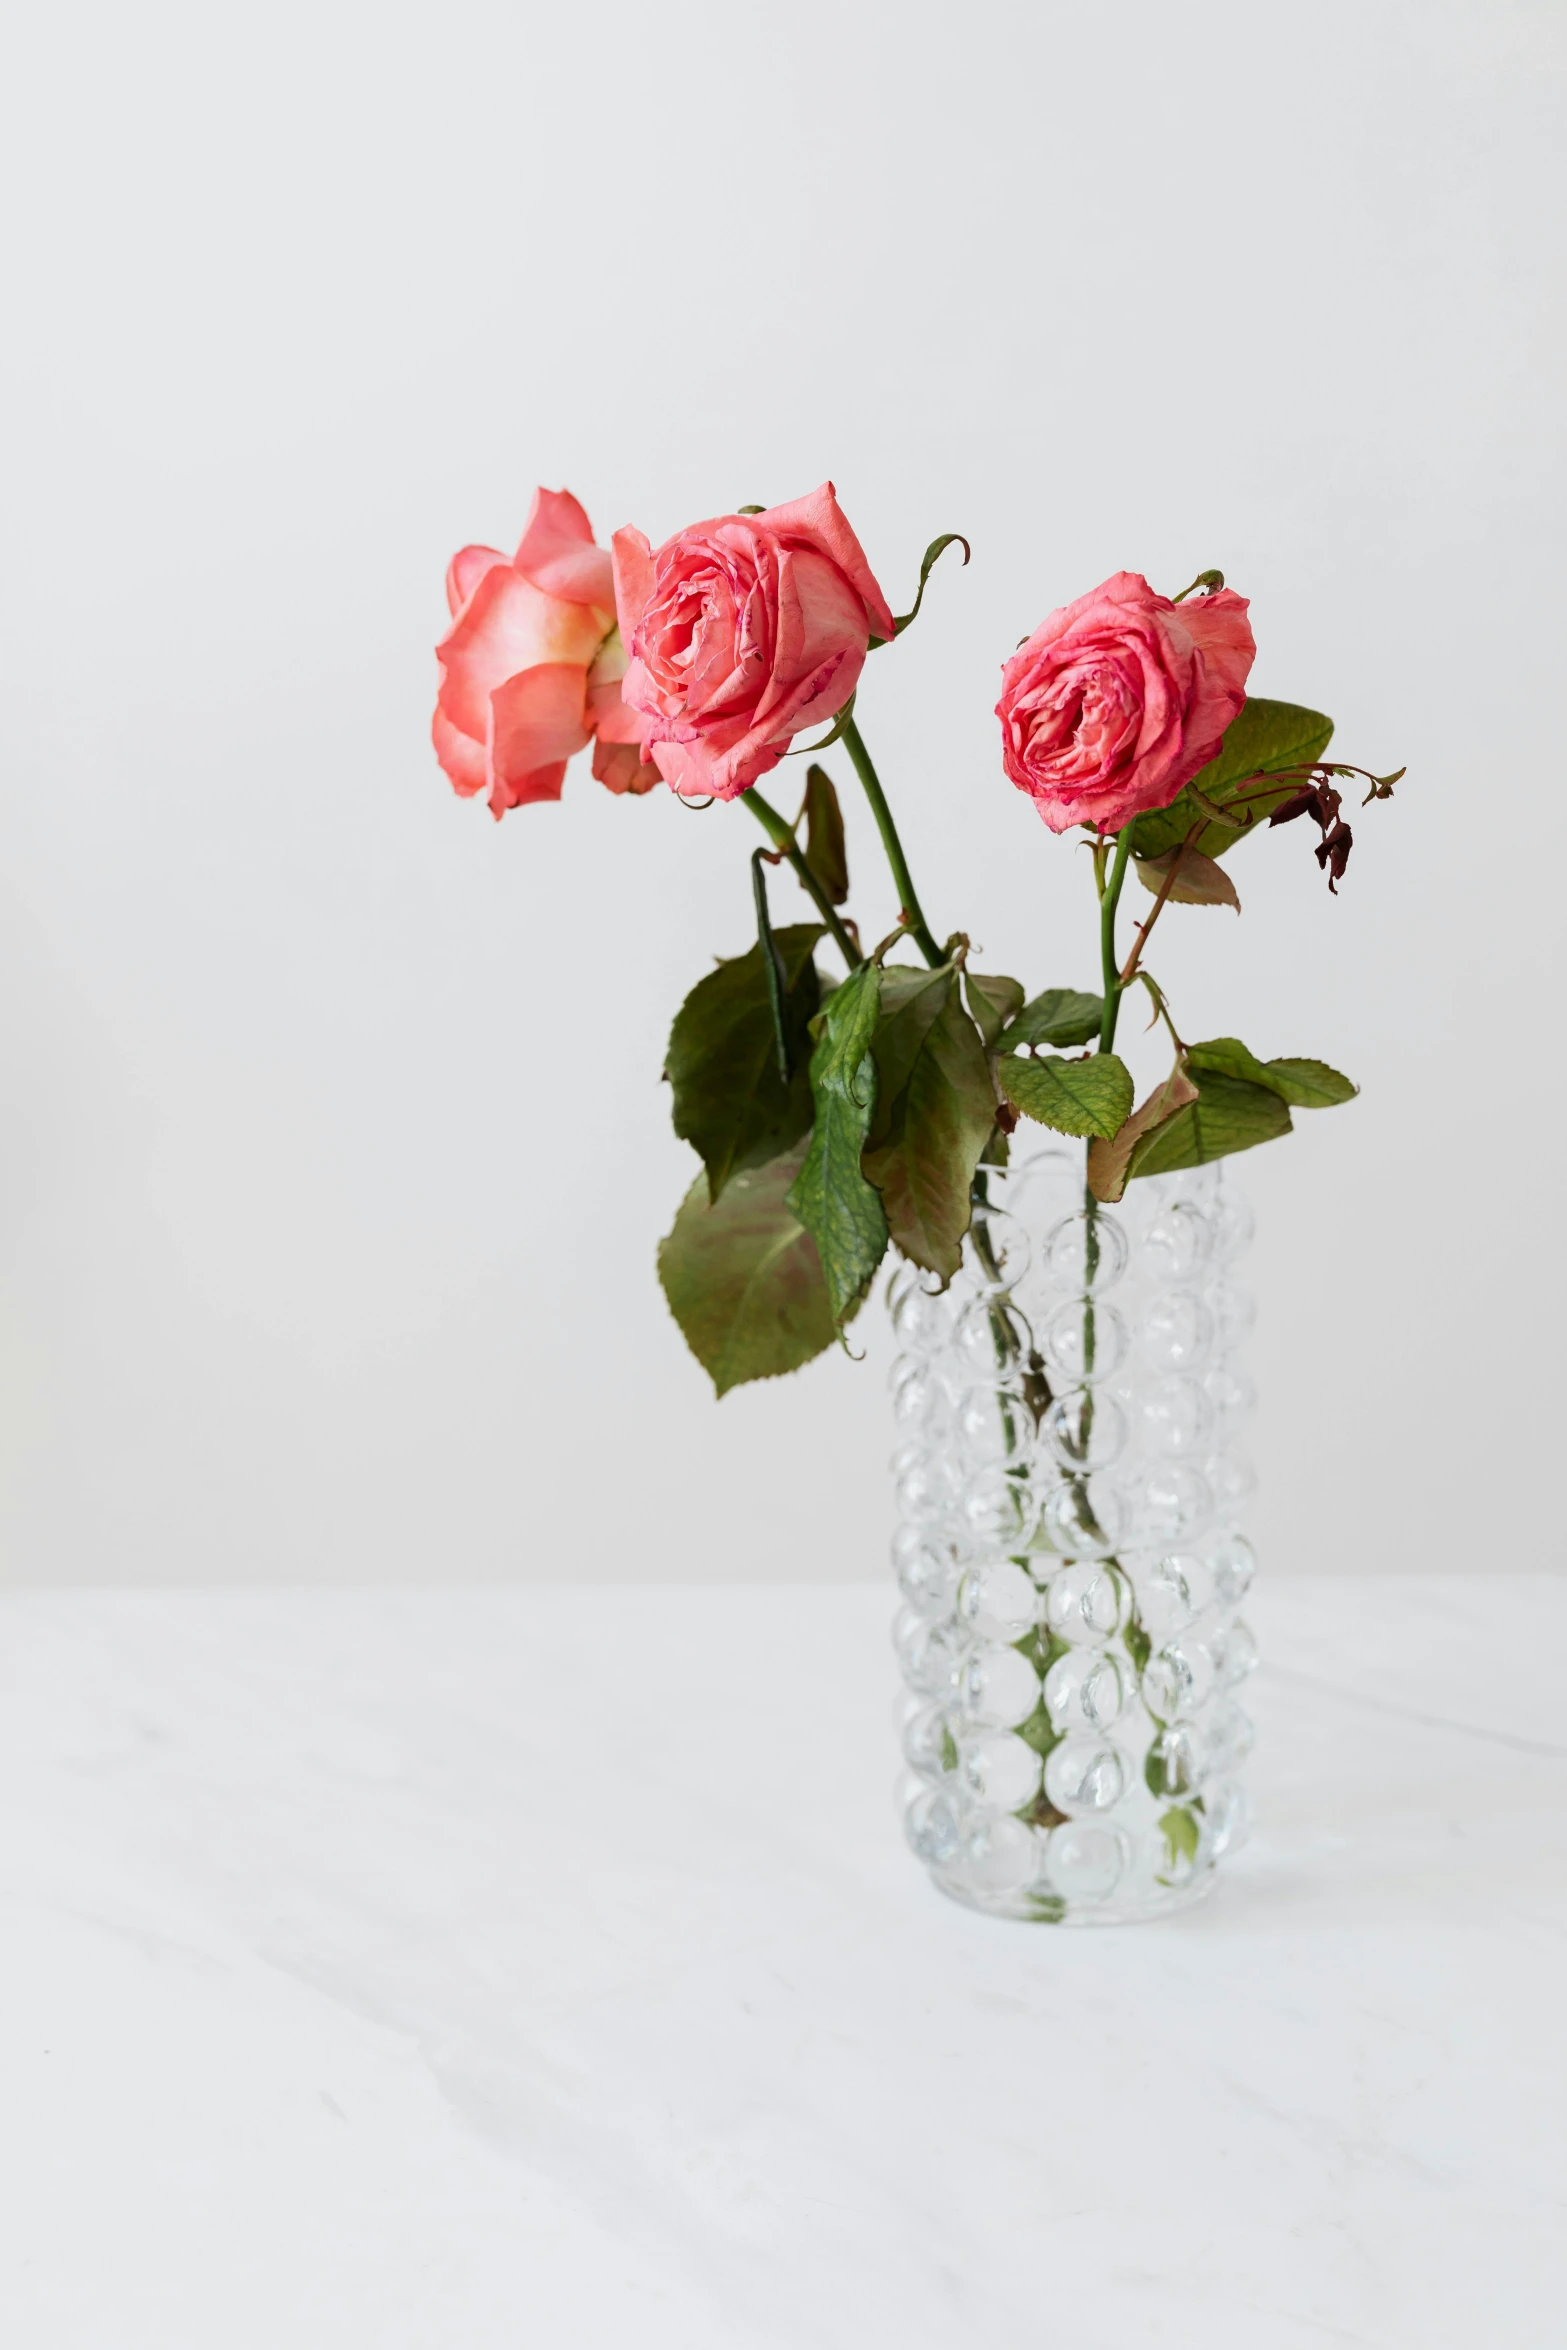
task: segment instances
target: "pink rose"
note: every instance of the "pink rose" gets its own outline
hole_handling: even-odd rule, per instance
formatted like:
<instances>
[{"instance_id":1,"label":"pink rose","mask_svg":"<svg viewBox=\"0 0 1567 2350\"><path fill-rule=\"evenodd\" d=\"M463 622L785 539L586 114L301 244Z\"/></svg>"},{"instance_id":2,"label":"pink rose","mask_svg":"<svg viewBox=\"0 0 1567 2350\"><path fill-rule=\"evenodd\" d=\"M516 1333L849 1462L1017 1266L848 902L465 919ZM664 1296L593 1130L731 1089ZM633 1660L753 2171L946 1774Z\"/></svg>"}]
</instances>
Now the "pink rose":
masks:
<instances>
[{"instance_id":1,"label":"pink rose","mask_svg":"<svg viewBox=\"0 0 1567 2350\"><path fill-rule=\"evenodd\" d=\"M517 554L509 561L495 549L470 545L453 558L446 584L453 625L436 650L443 672L432 729L437 758L456 790L466 797L487 790L493 815L532 801L559 799L568 759L594 740L593 773L614 792L644 792L660 779L638 750L642 722L621 701L620 681L627 665L615 621L612 560L608 550L594 546L591 524L574 496L539 488Z\"/></svg>"},{"instance_id":2,"label":"pink rose","mask_svg":"<svg viewBox=\"0 0 1567 2350\"><path fill-rule=\"evenodd\" d=\"M1244 598L1226 589L1178 604L1154 592L1142 576L1122 572L1045 620L1003 668L1003 691L996 712L1002 723L1004 768L1013 783L1032 796L1043 820L1057 834L1081 823L1112 833L1143 812L1165 807L1216 753L1226 730L1242 707L1255 649Z\"/></svg>"},{"instance_id":3,"label":"pink rose","mask_svg":"<svg viewBox=\"0 0 1567 2350\"><path fill-rule=\"evenodd\" d=\"M626 528L614 538L616 592L621 631L632 658L621 688L625 699L645 719L644 751L677 794L733 799L775 766L795 733L834 716L855 690L872 634L887 641L893 634L893 616L828 482L806 497L752 516L724 516L688 527L653 551L643 534Z\"/></svg>"}]
</instances>

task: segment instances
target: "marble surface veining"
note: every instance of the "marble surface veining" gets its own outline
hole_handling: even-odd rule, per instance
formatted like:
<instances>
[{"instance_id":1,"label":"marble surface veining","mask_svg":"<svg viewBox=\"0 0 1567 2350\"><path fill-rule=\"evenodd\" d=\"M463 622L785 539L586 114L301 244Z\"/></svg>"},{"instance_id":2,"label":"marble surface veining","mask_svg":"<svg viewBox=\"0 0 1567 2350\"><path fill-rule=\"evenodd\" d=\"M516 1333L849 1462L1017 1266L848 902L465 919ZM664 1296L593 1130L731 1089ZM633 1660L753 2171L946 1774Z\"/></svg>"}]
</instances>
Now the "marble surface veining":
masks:
<instances>
[{"instance_id":1,"label":"marble surface veining","mask_svg":"<svg viewBox=\"0 0 1567 2350\"><path fill-rule=\"evenodd\" d=\"M1255 1837L1207 1905L1165 1925L1069 1935L986 1920L937 1899L896 1837L886 1588L17 1593L0 1602L0 2339L28 2350L969 2350L1323 2350L1556 2350L1566 2340L1567 1580L1493 1576L1261 1584Z\"/></svg>"}]
</instances>

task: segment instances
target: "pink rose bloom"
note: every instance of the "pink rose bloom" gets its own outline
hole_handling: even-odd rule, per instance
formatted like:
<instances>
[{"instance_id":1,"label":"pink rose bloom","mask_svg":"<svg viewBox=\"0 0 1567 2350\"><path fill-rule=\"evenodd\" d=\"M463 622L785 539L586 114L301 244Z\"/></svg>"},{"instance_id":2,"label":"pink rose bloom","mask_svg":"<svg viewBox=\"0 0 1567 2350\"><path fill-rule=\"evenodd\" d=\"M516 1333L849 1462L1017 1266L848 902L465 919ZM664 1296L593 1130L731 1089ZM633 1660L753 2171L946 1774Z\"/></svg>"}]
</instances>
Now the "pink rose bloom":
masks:
<instances>
[{"instance_id":1,"label":"pink rose bloom","mask_svg":"<svg viewBox=\"0 0 1567 2350\"><path fill-rule=\"evenodd\" d=\"M432 730L437 757L455 789L465 797L487 791L494 816L527 802L559 799L568 759L594 741L593 773L614 792L645 792L660 779L640 753L641 720L622 703L620 681L627 665L615 621L612 560L608 550L594 546L591 524L574 496L539 488L515 557L481 546L464 547L449 567L446 585L453 624L436 651L443 672Z\"/></svg>"},{"instance_id":2,"label":"pink rose bloom","mask_svg":"<svg viewBox=\"0 0 1567 2350\"><path fill-rule=\"evenodd\" d=\"M1142 576L1122 572L1045 620L1003 668L1003 690L996 712L1002 723L1004 768L1013 783L1032 796L1043 820L1057 834L1082 823L1113 833L1138 814L1165 807L1216 753L1225 732L1242 707L1255 649L1244 598L1226 589L1177 604L1153 591Z\"/></svg>"},{"instance_id":3,"label":"pink rose bloom","mask_svg":"<svg viewBox=\"0 0 1567 2350\"><path fill-rule=\"evenodd\" d=\"M621 692L645 721L644 753L678 794L733 799L775 766L794 734L837 714L857 684L871 635L890 641L894 618L828 482L805 498L750 516L725 516L689 526L655 551L637 530L619 530L614 540L616 594L622 635L631 657Z\"/></svg>"}]
</instances>

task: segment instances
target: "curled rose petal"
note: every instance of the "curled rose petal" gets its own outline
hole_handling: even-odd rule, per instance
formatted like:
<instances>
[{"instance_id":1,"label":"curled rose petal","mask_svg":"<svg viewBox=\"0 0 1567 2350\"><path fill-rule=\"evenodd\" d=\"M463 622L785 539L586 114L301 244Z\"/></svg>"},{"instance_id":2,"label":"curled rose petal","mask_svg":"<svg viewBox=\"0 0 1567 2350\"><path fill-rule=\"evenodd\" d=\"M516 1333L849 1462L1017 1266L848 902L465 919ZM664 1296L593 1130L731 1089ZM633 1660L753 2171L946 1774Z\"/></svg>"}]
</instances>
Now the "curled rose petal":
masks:
<instances>
[{"instance_id":1,"label":"curled rose petal","mask_svg":"<svg viewBox=\"0 0 1567 2350\"><path fill-rule=\"evenodd\" d=\"M514 568L542 591L566 601L592 606L614 617L613 561L609 550L594 545L590 521L578 501L567 492L551 492L541 488L535 494L535 502L513 561Z\"/></svg>"},{"instance_id":2,"label":"curled rose petal","mask_svg":"<svg viewBox=\"0 0 1567 2350\"><path fill-rule=\"evenodd\" d=\"M471 595L486 572L497 565L505 565L506 558L497 550L475 545L461 549L449 565L446 577L446 592L450 612L455 617Z\"/></svg>"},{"instance_id":3,"label":"curled rose petal","mask_svg":"<svg viewBox=\"0 0 1567 2350\"><path fill-rule=\"evenodd\" d=\"M439 762L460 796L473 797L485 790L489 780L488 763L484 744L474 740L457 729L438 707L432 721L432 738Z\"/></svg>"},{"instance_id":4,"label":"curled rose petal","mask_svg":"<svg viewBox=\"0 0 1567 2350\"><path fill-rule=\"evenodd\" d=\"M618 630L609 637L588 677L588 711L595 738L592 768L594 776L616 794L644 795L662 780L658 769L644 760L642 748L646 719L623 700L620 685L628 663Z\"/></svg>"},{"instance_id":5,"label":"curled rose petal","mask_svg":"<svg viewBox=\"0 0 1567 2350\"><path fill-rule=\"evenodd\" d=\"M586 720L585 670L578 664L544 662L507 679L491 696L489 759L492 780L490 807L497 818L512 807L560 796L566 762L592 738Z\"/></svg>"},{"instance_id":6,"label":"curled rose petal","mask_svg":"<svg viewBox=\"0 0 1567 2350\"><path fill-rule=\"evenodd\" d=\"M639 744L614 744L601 733L595 739L592 769L594 776L613 793L642 796L664 780L657 768L646 763L642 758Z\"/></svg>"},{"instance_id":7,"label":"curled rose petal","mask_svg":"<svg viewBox=\"0 0 1567 2350\"><path fill-rule=\"evenodd\" d=\"M801 499L768 510L756 519L767 524L782 541L815 549L836 568L863 604L873 633L884 640L892 639L896 622L886 598L874 576L857 537L837 503L834 485L828 481Z\"/></svg>"}]
</instances>

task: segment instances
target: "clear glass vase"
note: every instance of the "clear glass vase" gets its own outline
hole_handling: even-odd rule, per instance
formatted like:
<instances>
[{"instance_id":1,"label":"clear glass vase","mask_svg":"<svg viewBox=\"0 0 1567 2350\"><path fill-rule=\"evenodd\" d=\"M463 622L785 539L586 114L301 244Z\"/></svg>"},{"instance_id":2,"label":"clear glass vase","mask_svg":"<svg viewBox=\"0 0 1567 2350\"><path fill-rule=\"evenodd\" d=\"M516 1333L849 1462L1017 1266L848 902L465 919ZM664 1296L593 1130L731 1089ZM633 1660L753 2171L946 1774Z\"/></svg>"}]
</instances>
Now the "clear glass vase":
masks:
<instances>
[{"instance_id":1,"label":"clear glass vase","mask_svg":"<svg viewBox=\"0 0 1567 2350\"><path fill-rule=\"evenodd\" d=\"M1255 1398L1239 1356L1253 1310L1233 1271L1251 1238L1252 1216L1223 1165L1133 1182L1119 1207L1099 1207L1086 1195L1082 1149L1057 1148L981 1172L962 1269L944 1295L908 1266L894 1276L888 1295L900 1350L893 1369L898 1525L893 1554L903 1598L894 1637L908 1693L901 1706L908 1839L944 1893L998 1916L1070 1924L1152 1919L1200 1899L1247 1823L1239 1775L1252 1735L1237 1694L1257 1655L1239 1611L1255 1567L1239 1524L1255 1480L1235 1441Z\"/></svg>"}]
</instances>

